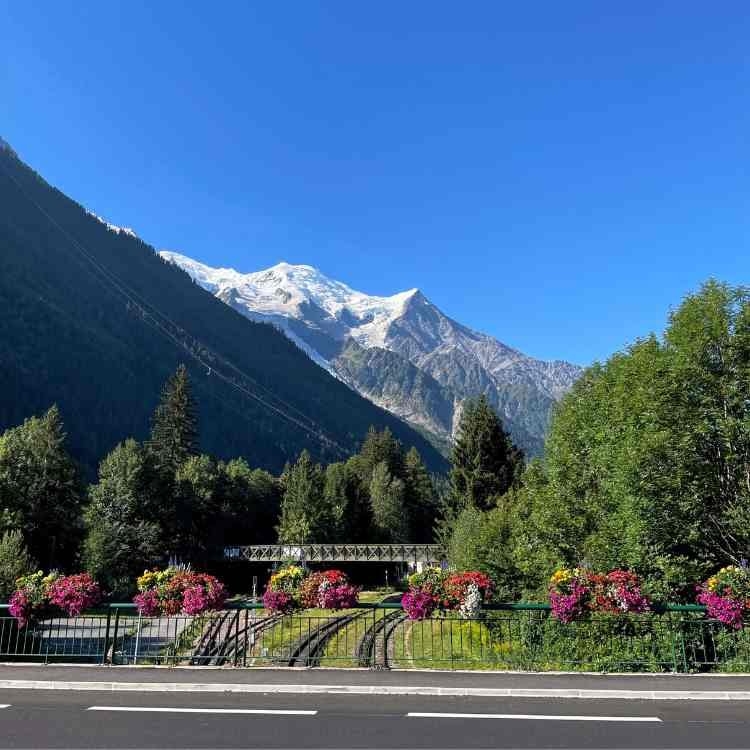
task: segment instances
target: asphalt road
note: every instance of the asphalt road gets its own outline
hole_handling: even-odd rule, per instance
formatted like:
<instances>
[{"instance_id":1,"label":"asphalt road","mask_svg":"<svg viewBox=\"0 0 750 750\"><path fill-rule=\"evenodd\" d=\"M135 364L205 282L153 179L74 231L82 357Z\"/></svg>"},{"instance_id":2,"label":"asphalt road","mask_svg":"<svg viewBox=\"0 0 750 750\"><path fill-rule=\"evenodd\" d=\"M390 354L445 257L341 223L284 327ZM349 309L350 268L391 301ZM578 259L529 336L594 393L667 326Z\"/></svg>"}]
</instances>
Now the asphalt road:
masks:
<instances>
[{"instance_id":1,"label":"asphalt road","mask_svg":"<svg viewBox=\"0 0 750 750\"><path fill-rule=\"evenodd\" d=\"M703 701L569 700L395 696L310 695L252 695L184 693L166 694L21 690L1 690L0 748L466 748L512 747L671 748L750 747L750 704L746 701Z\"/></svg>"}]
</instances>

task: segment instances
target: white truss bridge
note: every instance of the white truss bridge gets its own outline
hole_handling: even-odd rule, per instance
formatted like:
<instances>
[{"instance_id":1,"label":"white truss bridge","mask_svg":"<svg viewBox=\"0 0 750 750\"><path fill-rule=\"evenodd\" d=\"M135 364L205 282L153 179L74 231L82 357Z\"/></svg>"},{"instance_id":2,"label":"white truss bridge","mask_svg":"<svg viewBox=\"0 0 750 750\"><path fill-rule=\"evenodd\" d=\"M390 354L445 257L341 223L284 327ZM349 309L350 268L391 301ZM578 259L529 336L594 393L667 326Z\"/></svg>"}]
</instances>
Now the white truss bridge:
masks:
<instances>
[{"instance_id":1,"label":"white truss bridge","mask_svg":"<svg viewBox=\"0 0 750 750\"><path fill-rule=\"evenodd\" d=\"M254 545L227 547L224 552L224 559L238 561L263 562L273 562L296 561L309 563L322 562L385 562L438 564L445 559L445 551L441 545L431 544L304 544L302 545Z\"/></svg>"}]
</instances>

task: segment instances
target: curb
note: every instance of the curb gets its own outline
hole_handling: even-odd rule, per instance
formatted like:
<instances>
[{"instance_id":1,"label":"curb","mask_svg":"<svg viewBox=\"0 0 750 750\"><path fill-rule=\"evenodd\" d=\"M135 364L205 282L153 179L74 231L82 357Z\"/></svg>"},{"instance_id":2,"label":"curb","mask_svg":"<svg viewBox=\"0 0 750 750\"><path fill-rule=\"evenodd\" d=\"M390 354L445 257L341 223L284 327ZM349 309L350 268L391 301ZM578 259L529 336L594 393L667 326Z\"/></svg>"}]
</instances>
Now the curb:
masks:
<instances>
[{"instance_id":1,"label":"curb","mask_svg":"<svg viewBox=\"0 0 750 750\"><path fill-rule=\"evenodd\" d=\"M62 690L114 692L158 692L162 693L181 692L216 693L275 694L326 694L471 697L553 698L557 699L677 700L750 701L750 691L694 691L575 689L470 688L400 686L304 685L287 684L269 685L226 683L117 682L94 682L38 680L0 680L0 689Z\"/></svg>"}]
</instances>

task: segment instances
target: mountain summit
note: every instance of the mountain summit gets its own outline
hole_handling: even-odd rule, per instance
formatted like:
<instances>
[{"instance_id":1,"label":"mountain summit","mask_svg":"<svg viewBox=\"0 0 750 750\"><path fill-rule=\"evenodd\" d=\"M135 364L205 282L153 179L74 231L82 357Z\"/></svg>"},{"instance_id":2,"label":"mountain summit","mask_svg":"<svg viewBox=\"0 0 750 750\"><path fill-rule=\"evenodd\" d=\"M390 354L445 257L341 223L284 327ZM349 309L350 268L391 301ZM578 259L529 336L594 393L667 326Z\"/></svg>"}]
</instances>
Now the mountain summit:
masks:
<instances>
[{"instance_id":1,"label":"mountain summit","mask_svg":"<svg viewBox=\"0 0 750 750\"><path fill-rule=\"evenodd\" d=\"M455 433L463 401L484 392L505 421L516 441L530 454L540 454L551 408L580 374L581 368L563 361L541 361L525 355L490 336L468 328L446 316L416 288L387 297L368 295L327 277L313 266L281 263L262 271L243 274L233 269L213 268L176 252L162 251L159 255L185 270L199 285L247 317L275 324L313 359L370 400L429 432L445 445Z\"/></svg>"},{"instance_id":2,"label":"mountain summit","mask_svg":"<svg viewBox=\"0 0 750 750\"><path fill-rule=\"evenodd\" d=\"M252 466L279 472L304 449L317 461L328 462L352 455L370 427L387 428L408 447L415 445L432 471L445 470L445 459L419 433L314 364L288 338L270 326L251 322L196 286L182 271L164 260L131 230L105 221L56 190L14 155L11 149L1 147L0 154L0 295L3 313L0 324L0 431L57 403L66 423L70 447L93 479L100 459L125 437L145 438L149 432L149 420L164 382L182 362L187 366L199 409L201 450L225 460L241 456Z\"/></svg>"}]
</instances>

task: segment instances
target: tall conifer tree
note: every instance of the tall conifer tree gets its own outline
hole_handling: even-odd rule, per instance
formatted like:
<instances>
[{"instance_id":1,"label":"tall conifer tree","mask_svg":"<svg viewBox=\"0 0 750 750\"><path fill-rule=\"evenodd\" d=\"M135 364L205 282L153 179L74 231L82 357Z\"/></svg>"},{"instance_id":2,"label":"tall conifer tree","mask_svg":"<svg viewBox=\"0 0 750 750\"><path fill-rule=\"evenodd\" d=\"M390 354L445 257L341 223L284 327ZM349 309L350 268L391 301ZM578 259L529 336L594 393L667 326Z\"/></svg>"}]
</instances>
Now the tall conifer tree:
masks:
<instances>
[{"instance_id":1,"label":"tall conifer tree","mask_svg":"<svg viewBox=\"0 0 750 750\"><path fill-rule=\"evenodd\" d=\"M321 515L324 510L324 473L321 467L313 462L309 453L305 450L301 454L296 463L286 468L281 480L284 489L278 533L279 543L307 543L324 541L325 530L321 523Z\"/></svg>"},{"instance_id":2,"label":"tall conifer tree","mask_svg":"<svg viewBox=\"0 0 750 750\"><path fill-rule=\"evenodd\" d=\"M370 489L373 523L375 531L382 541L393 543L403 542L407 540L408 534L408 521L404 503L405 497L405 486L402 480L392 475L386 462L382 460L373 471Z\"/></svg>"},{"instance_id":3,"label":"tall conifer tree","mask_svg":"<svg viewBox=\"0 0 750 750\"><path fill-rule=\"evenodd\" d=\"M177 469L190 457L198 454L198 434L196 408L186 366L181 364L176 371L167 381L163 389L160 401L153 415L151 437L148 446L157 471L172 478Z\"/></svg>"},{"instance_id":4,"label":"tall conifer tree","mask_svg":"<svg viewBox=\"0 0 750 750\"><path fill-rule=\"evenodd\" d=\"M469 401L465 404L461 419L458 435L451 458L452 467L450 477L454 501L459 505L471 505L483 510L493 507L495 499L509 490L518 480L523 467L523 452L513 444L508 432L484 395Z\"/></svg>"},{"instance_id":5,"label":"tall conifer tree","mask_svg":"<svg viewBox=\"0 0 750 750\"><path fill-rule=\"evenodd\" d=\"M433 534L433 528L438 512L438 508L432 481L417 449L413 447L406 454L404 464L406 499L406 507L410 530L409 541L424 543L432 542Z\"/></svg>"}]
</instances>

